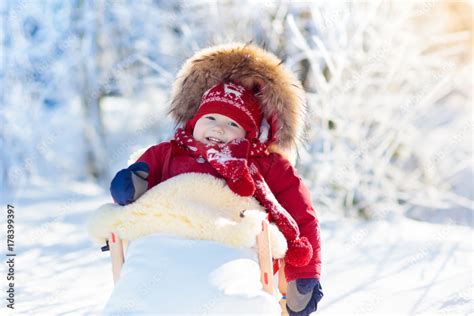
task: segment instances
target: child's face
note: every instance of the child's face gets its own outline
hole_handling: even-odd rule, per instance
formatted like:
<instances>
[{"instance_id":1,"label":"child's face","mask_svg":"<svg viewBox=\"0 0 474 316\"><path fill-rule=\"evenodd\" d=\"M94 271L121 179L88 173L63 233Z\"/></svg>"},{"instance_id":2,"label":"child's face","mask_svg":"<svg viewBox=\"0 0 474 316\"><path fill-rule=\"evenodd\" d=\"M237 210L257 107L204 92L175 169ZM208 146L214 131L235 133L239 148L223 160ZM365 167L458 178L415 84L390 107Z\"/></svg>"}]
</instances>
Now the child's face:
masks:
<instances>
[{"instance_id":1,"label":"child's face","mask_svg":"<svg viewBox=\"0 0 474 316\"><path fill-rule=\"evenodd\" d=\"M215 113L203 115L196 123L193 132L193 136L196 140L205 144L225 144L235 139L241 138L245 138L247 132L242 127L233 120L226 116Z\"/></svg>"}]
</instances>

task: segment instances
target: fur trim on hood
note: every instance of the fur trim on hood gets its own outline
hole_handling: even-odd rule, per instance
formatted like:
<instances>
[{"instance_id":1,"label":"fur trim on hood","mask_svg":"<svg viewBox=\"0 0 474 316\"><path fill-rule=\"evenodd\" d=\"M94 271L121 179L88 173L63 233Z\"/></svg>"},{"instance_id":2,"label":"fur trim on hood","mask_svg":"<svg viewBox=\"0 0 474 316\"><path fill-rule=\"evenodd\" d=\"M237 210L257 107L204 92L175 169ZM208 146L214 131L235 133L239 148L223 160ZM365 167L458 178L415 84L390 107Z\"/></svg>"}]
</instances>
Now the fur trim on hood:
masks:
<instances>
[{"instance_id":1,"label":"fur trim on hood","mask_svg":"<svg viewBox=\"0 0 474 316\"><path fill-rule=\"evenodd\" d=\"M198 52L187 60L178 74L173 88L170 113L179 125L185 123L195 115L199 106L202 94L216 84L228 80L238 83L255 92L260 102L264 116L272 125L271 133L275 136L274 151L287 152L294 150L297 143L301 141L302 136L305 125L305 119L307 110L302 85L293 74L284 67L281 60L271 53L253 45L236 43L211 47Z\"/></svg>"}]
</instances>

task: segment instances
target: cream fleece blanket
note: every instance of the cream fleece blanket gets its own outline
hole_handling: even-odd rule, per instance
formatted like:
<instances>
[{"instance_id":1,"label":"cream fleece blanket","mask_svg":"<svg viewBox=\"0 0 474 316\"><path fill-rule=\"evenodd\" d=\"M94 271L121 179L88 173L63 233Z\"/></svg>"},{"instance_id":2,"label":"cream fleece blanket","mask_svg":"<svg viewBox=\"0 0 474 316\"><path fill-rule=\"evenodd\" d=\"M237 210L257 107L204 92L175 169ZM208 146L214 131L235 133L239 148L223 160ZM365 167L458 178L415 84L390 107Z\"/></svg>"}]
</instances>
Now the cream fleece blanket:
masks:
<instances>
[{"instance_id":1,"label":"cream fleece blanket","mask_svg":"<svg viewBox=\"0 0 474 316\"><path fill-rule=\"evenodd\" d=\"M114 204L106 204L100 207L90 218L88 222L88 230L93 240L104 243L110 232L116 232L121 239L132 240L154 233L161 233L193 239L214 241L230 246L250 248L256 245L256 236L261 232L261 223L266 215L259 203L253 197L242 197L235 194L229 189L224 180L206 174L186 173L169 179L152 188L133 203L125 206ZM285 238L275 225L271 223L270 230L272 254L274 258L283 258L287 248Z\"/></svg>"}]
</instances>

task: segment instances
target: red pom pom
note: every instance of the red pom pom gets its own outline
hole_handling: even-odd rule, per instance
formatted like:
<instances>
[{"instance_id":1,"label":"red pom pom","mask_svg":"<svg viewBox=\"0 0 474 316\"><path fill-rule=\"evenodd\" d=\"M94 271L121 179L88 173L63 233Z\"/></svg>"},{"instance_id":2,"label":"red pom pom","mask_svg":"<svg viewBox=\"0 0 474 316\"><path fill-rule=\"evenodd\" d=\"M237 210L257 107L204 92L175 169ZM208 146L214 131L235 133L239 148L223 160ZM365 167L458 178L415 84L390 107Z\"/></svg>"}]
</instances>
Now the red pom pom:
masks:
<instances>
[{"instance_id":1,"label":"red pom pom","mask_svg":"<svg viewBox=\"0 0 474 316\"><path fill-rule=\"evenodd\" d=\"M311 245L309 241L306 237L301 237L301 238L288 241L288 249L286 253L285 260L286 263L295 267L299 267L306 266L310 261L313 255L313 250Z\"/></svg>"}]
</instances>

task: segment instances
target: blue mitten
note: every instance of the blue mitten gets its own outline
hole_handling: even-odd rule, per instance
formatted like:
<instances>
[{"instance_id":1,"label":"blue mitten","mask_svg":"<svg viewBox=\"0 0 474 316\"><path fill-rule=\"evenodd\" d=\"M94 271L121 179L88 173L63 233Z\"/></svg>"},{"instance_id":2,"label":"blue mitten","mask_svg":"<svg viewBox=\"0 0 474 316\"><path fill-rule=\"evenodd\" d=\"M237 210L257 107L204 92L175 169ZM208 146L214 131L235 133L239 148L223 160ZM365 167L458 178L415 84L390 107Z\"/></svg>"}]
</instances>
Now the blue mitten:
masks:
<instances>
[{"instance_id":1,"label":"blue mitten","mask_svg":"<svg viewBox=\"0 0 474 316\"><path fill-rule=\"evenodd\" d=\"M296 280L288 283L287 294L287 298L286 307L290 316L304 316L308 315L317 310L317 305L323 296L322 289L320 283L318 279L310 278L305 278Z\"/></svg>"},{"instance_id":2,"label":"blue mitten","mask_svg":"<svg viewBox=\"0 0 474 316\"><path fill-rule=\"evenodd\" d=\"M143 162L137 162L124 169L120 170L113 179L110 186L110 192L115 202L121 205L125 205L134 201L146 191L148 186L147 179L149 171L149 168L147 164Z\"/></svg>"}]
</instances>

